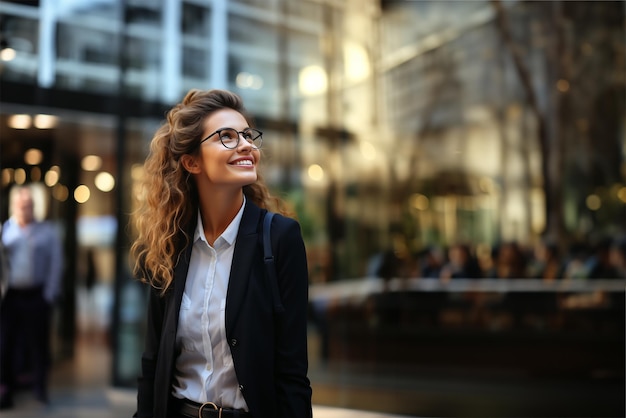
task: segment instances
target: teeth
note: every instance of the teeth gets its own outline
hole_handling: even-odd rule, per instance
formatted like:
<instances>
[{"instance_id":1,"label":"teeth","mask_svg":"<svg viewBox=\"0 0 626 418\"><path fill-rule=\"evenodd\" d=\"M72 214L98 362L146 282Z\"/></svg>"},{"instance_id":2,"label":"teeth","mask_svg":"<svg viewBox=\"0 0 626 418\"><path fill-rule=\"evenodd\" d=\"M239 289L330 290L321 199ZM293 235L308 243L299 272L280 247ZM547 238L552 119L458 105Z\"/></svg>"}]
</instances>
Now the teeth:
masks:
<instances>
[{"instance_id":1,"label":"teeth","mask_svg":"<svg viewBox=\"0 0 626 418\"><path fill-rule=\"evenodd\" d=\"M242 165L251 166L252 164L253 163L249 160L241 160L243 161L238 161L234 164L237 165Z\"/></svg>"}]
</instances>

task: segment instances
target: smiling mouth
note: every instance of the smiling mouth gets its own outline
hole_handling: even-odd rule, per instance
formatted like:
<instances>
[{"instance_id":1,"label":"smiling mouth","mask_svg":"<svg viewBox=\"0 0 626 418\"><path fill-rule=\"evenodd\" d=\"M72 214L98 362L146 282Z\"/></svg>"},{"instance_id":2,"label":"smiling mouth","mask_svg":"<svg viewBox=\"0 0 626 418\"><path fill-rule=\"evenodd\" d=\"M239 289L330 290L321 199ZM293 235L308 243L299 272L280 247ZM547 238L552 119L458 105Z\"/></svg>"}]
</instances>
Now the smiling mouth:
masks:
<instances>
[{"instance_id":1,"label":"smiling mouth","mask_svg":"<svg viewBox=\"0 0 626 418\"><path fill-rule=\"evenodd\" d=\"M252 161L248 160L239 160L241 161L237 161L233 163L230 164L237 166L253 166L253 165Z\"/></svg>"}]
</instances>

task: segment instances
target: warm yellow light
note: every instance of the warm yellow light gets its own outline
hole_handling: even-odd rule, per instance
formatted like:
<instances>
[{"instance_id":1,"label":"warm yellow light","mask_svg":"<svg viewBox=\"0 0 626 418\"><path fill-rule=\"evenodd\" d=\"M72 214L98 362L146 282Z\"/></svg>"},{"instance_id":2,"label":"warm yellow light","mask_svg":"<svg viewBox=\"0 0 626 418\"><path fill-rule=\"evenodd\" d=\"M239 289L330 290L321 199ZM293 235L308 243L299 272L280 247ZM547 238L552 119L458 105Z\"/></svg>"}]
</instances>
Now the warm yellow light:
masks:
<instances>
[{"instance_id":1,"label":"warm yellow light","mask_svg":"<svg viewBox=\"0 0 626 418\"><path fill-rule=\"evenodd\" d=\"M417 194L413 194L410 198L410 203L411 207L417 210L421 211L425 210L429 208L429 201L428 197L422 194L416 193Z\"/></svg>"},{"instance_id":2,"label":"warm yellow light","mask_svg":"<svg viewBox=\"0 0 626 418\"><path fill-rule=\"evenodd\" d=\"M626 203L626 187L621 187L617 192L617 196L622 202Z\"/></svg>"},{"instance_id":3,"label":"warm yellow light","mask_svg":"<svg viewBox=\"0 0 626 418\"><path fill-rule=\"evenodd\" d=\"M481 177L479 181L479 186L480 190L488 194L494 193L496 189L494 183L492 179L488 177Z\"/></svg>"},{"instance_id":4,"label":"warm yellow light","mask_svg":"<svg viewBox=\"0 0 626 418\"><path fill-rule=\"evenodd\" d=\"M88 201L90 197L90 189L85 185L79 185L74 191L74 199L79 203L84 203Z\"/></svg>"},{"instance_id":5,"label":"warm yellow light","mask_svg":"<svg viewBox=\"0 0 626 418\"><path fill-rule=\"evenodd\" d=\"M6 168L2 170L2 184L3 186L7 186L12 181L14 170L10 168Z\"/></svg>"},{"instance_id":6,"label":"warm yellow light","mask_svg":"<svg viewBox=\"0 0 626 418\"><path fill-rule=\"evenodd\" d=\"M95 180L95 184L98 189L104 192L109 192L114 188L115 184L115 179L110 173L106 172L101 172L96 175Z\"/></svg>"},{"instance_id":7,"label":"warm yellow light","mask_svg":"<svg viewBox=\"0 0 626 418\"><path fill-rule=\"evenodd\" d=\"M8 47L3 49L0 52L0 60L5 61L12 61L16 56L16 51L12 48Z\"/></svg>"},{"instance_id":8,"label":"warm yellow light","mask_svg":"<svg viewBox=\"0 0 626 418\"><path fill-rule=\"evenodd\" d=\"M16 114L9 117L7 122L9 127L15 129L26 129L30 128L32 120L31 116L26 114Z\"/></svg>"},{"instance_id":9,"label":"warm yellow light","mask_svg":"<svg viewBox=\"0 0 626 418\"><path fill-rule=\"evenodd\" d=\"M374 160L376 157L377 153L376 149L371 143L366 141L362 141L360 144L360 150L363 156L366 160Z\"/></svg>"},{"instance_id":10,"label":"warm yellow light","mask_svg":"<svg viewBox=\"0 0 626 418\"><path fill-rule=\"evenodd\" d=\"M601 205L601 200L599 196L595 194L590 194L586 199L586 204L589 209L593 211L600 209Z\"/></svg>"},{"instance_id":11,"label":"warm yellow light","mask_svg":"<svg viewBox=\"0 0 626 418\"><path fill-rule=\"evenodd\" d=\"M308 171L308 177L315 181L321 181L324 177L324 171L322 167L317 164L313 164L309 166Z\"/></svg>"},{"instance_id":12,"label":"warm yellow light","mask_svg":"<svg viewBox=\"0 0 626 418\"><path fill-rule=\"evenodd\" d=\"M39 114L34 117L33 123L35 127L39 129L50 129L55 127L58 123L58 117L56 116L44 114Z\"/></svg>"},{"instance_id":13,"label":"warm yellow light","mask_svg":"<svg viewBox=\"0 0 626 418\"><path fill-rule=\"evenodd\" d=\"M135 181L140 181L143 177L144 170L143 169L143 165L141 164L133 164L131 168L131 178Z\"/></svg>"},{"instance_id":14,"label":"warm yellow light","mask_svg":"<svg viewBox=\"0 0 626 418\"><path fill-rule=\"evenodd\" d=\"M299 89L302 94L307 95L313 95L320 94L326 91L328 82L327 79L327 75L325 71L322 67L314 65L301 68L299 75Z\"/></svg>"},{"instance_id":15,"label":"warm yellow light","mask_svg":"<svg viewBox=\"0 0 626 418\"><path fill-rule=\"evenodd\" d=\"M570 83L566 80L565 79L561 79L557 81L557 89L561 92L566 92L568 91L570 87Z\"/></svg>"},{"instance_id":16,"label":"warm yellow light","mask_svg":"<svg viewBox=\"0 0 626 418\"><path fill-rule=\"evenodd\" d=\"M246 89L260 90L263 86L263 80L260 76L252 74L246 72L242 72L236 75L236 83L239 88Z\"/></svg>"},{"instance_id":17,"label":"warm yellow light","mask_svg":"<svg viewBox=\"0 0 626 418\"><path fill-rule=\"evenodd\" d=\"M15 170L14 175L14 179L15 183L20 185L25 183L26 179L26 173L24 169L23 168L19 168Z\"/></svg>"},{"instance_id":18,"label":"warm yellow light","mask_svg":"<svg viewBox=\"0 0 626 418\"><path fill-rule=\"evenodd\" d=\"M49 187L51 187L58 183L60 175L60 170L58 166L52 166L46 173L44 177L44 183Z\"/></svg>"},{"instance_id":19,"label":"warm yellow light","mask_svg":"<svg viewBox=\"0 0 626 418\"><path fill-rule=\"evenodd\" d=\"M82 169L86 171L96 171L100 169L102 165L102 158L96 155L87 155L82 159L81 164Z\"/></svg>"},{"instance_id":20,"label":"warm yellow light","mask_svg":"<svg viewBox=\"0 0 626 418\"><path fill-rule=\"evenodd\" d=\"M57 183L59 179L59 176L56 172L48 170L50 171L47 171L44 177L44 182L48 187L52 187L53 186Z\"/></svg>"},{"instance_id":21,"label":"warm yellow light","mask_svg":"<svg viewBox=\"0 0 626 418\"><path fill-rule=\"evenodd\" d=\"M41 150L35 148L31 148L26 151L24 155L24 160L27 164L32 165L36 165L41 163L43 159L43 154Z\"/></svg>"},{"instance_id":22,"label":"warm yellow light","mask_svg":"<svg viewBox=\"0 0 626 418\"><path fill-rule=\"evenodd\" d=\"M362 45L352 41L345 41L343 46L344 66L347 80L350 82L359 82L367 79L371 73L371 69L370 62L367 50Z\"/></svg>"},{"instance_id":23,"label":"warm yellow light","mask_svg":"<svg viewBox=\"0 0 626 418\"><path fill-rule=\"evenodd\" d=\"M53 187L52 192L52 196L57 200L58 200L62 202L66 201L69 195L69 191L67 187L61 184L58 183Z\"/></svg>"}]
</instances>

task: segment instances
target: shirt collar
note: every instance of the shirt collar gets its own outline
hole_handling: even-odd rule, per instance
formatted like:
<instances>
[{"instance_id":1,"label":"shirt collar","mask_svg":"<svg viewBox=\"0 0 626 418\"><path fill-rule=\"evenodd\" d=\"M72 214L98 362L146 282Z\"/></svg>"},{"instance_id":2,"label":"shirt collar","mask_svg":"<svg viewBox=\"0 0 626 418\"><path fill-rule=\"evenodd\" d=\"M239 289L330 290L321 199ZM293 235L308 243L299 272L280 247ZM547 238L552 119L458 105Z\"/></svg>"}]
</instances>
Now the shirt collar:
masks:
<instances>
[{"instance_id":1,"label":"shirt collar","mask_svg":"<svg viewBox=\"0 0 626 418\"><path fill-rule=\"evenodd\" d=\"M224 242L229 245L231 245L235 242L245 207L246 199L245 194L242 205L235 217L221 235L214 241L214 248L220 246ZM193 242L195 243L198 239L208 243L205 236L203 225L199 208L198 207L197 218L197 224L195 229Z\"/></svg>"}]
</instances>

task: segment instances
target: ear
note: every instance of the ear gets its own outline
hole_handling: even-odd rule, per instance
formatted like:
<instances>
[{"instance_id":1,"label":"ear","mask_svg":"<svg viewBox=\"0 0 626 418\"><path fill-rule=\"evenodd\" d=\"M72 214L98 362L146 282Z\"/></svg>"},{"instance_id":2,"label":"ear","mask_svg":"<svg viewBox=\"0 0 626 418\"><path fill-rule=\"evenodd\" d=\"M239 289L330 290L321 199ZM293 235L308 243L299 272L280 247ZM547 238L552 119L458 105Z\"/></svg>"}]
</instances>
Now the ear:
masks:
<instances>
[{"instance_id":1,"label":"ear","mask_svg":"<svg viewBox=\"0 0 626 418\"><path fill-rule=\"evenodd\" d=\"M197 160L197 158L191 155L187 154L186 154L182 156L181 157L181 163L185 169L186 170L192 174L198 174L200 171L200 166Z\"/></svg>"}]
</instances>

